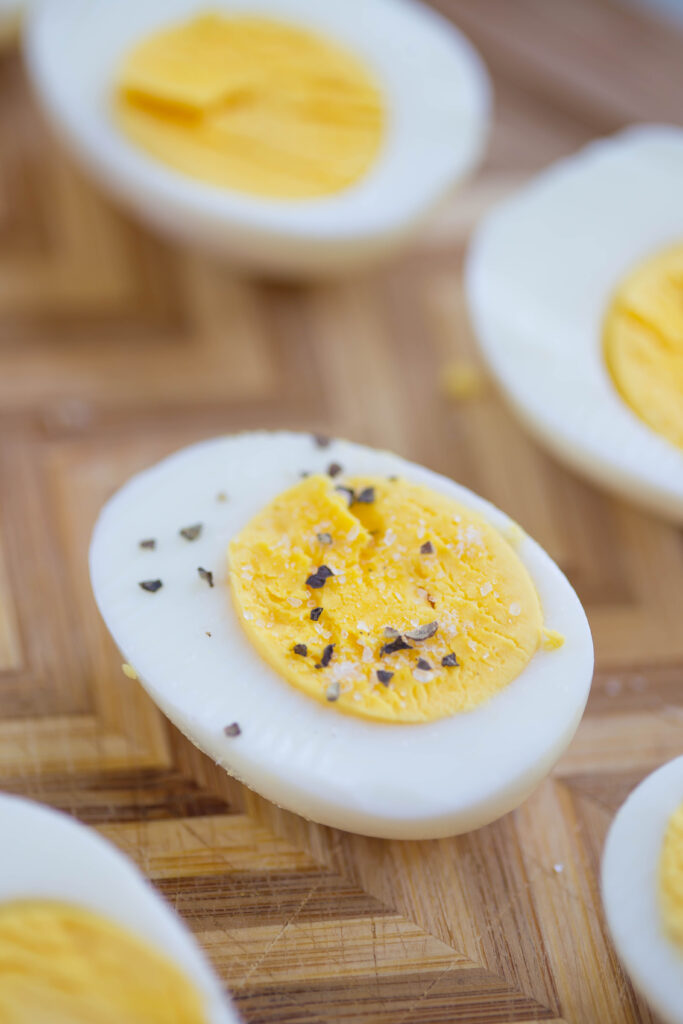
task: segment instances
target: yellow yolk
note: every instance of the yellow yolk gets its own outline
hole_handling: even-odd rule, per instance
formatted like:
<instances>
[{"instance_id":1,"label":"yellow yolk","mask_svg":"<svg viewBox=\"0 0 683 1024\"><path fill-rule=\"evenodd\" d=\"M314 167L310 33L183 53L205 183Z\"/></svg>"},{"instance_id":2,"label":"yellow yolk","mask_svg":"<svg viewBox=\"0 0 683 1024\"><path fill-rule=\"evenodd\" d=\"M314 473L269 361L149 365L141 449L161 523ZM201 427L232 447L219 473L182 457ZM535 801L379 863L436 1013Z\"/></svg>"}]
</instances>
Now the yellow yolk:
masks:
<instances>
[{"instance_id":1,"label":"yellow yolk","mask_svg":"<svg viewBox=\"0 0 683 1024\"><path fill-rule=\"evenodd\" d=\"M142 42L126 57L119 72L115 114L118 125L129 138L152 155L178 171L212 184L270 198L306 198L339 192L362 177L373 163L382 142L384 119L381 95L368 70L353 56L334 43L302 29L257 17L226 17L205 13L186 23L160 31Z\"/></svg>"},{"instance_id":2,"label":"yellow yolk","mask_svg":"<svg viewBox=\"0 0 683 1024\"><path fill-rule=\"evenodd\" d=\"M172 963L114 923L83 909L58 903L40 902L13 902L0 907L0 1021L4 1024L167 1024L207 1024L199 994Z\"/></svg>"},{"instance_id":3,"label":"yellow yolk","mask_svg":"<svg viewBox=\"0 0 683 1024\"><path fill-rule=\"evenodd\" d=\"M540 603L530 575L508 541L479 515L431 489L400 479L344 478L314 475L281 494L251 520L229 546L229 561L232 596L246 633L263 658L290 683L318 701L331 701L346 713L389 722L424 722L473 708L502 689L519 674L543 642L543 624ZM431 635L419 640L419 626Z\"/></svg>"},{"instance_id":4,"label":"yellow yolk","mask_svg":"<svg viewBox=\"0 0 683 1024\"><path fill-rule=\"evenodd\" d=\"M661 855L659 879L660 887L660 905L665 928L670 937L683 948L683 805L682 803L669 820Z\"/></svg>"},{"instance_id":5,"label":"yellow yolk","mask_svg":"<svg viewBox=\"0 0 683 1024\"><path fill-rule=\"evenodd\" d=\"M642 420L677 446L683 447L683 245L678 245L658 254L630 273L618 287L607 313L604 331L605 356L609 370L620 394Z\"/></svg>"}]
</instances>

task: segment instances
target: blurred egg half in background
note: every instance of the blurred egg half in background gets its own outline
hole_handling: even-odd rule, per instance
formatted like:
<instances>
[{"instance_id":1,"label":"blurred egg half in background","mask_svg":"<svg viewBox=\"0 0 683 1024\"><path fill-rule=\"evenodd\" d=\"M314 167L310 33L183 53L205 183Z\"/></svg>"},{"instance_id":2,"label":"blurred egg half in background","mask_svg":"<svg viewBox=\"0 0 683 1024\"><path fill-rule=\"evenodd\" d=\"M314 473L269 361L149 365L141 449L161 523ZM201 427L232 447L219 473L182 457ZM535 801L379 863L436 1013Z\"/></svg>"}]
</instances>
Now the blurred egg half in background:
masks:
<instances>
[{"instance_id":1,"label":"blurred egg half in background","mask_svg":"<svg viewBox=\"0 0 683 1024\"><path fill-rule=\"evenodd\" d=\"M0 833L3 837L0 876L0 1020L16 1024L80 1024L118 1020L164 1024L236 1024L240 1021L190 932L132 863L109 842L70 817L21 798L0 794Z\"/></svg>"},{"instance_id":2,"label":"blurred egg half in background","mask_svg":"<svg viewBox=\"0 0 683 1024\"><path fill-rule=\"evenodd\" d=\"M103 187L163 233L227 256L234 265L282 276L317 276L357 268L390 254L414 235L425 219L477 165L483 153L490 119L490 85L483 63L470 43L452 24L421 4L399 0L347 0L342 4L315 3L310 0L219 0L208 15L202 0L117 0L116 5L103 0L43 0L31 9L25 32L25 53L30 77L49 121L75 155Z\"/></svg>"},{"instance_id":3,"label":"blurred egg half in background","mask_svg":"<svg viewBox=\"0 0 683 1024\"><path fill-rule=\"evenodd\" d=\"M466 291L471 318L487 362L511 406L544 446L601 486L608 487L674 521L683 522L683 183L683 129L653 125L635 127L590 145L550 167L493 209L475 230L467 258Z\"/></svg>"}]
</instances>

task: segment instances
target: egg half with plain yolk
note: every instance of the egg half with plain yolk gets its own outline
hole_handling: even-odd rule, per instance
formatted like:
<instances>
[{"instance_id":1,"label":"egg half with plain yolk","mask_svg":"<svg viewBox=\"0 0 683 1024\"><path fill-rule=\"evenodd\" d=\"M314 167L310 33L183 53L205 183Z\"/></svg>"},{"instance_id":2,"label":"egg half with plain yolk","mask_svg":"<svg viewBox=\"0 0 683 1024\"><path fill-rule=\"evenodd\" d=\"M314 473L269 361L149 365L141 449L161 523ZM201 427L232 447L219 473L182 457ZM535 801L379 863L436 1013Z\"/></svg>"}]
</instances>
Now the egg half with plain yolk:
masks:
<instances>
[{"instance_id":1,"label":"egg half with plain yolk","mask_svg":"<svg viewBox=\"0 0 683 1024\"><path fill-rule=\"evenodd\" d=\"M66 815L21 798L0 794L0 1017L2 1024L110 1024L114 1021L150 1024L238 1024L238 1017L188 929L129 860L101 836Z\"/></svg>"},{"instance_id":2,"label":"egg half with plain yolk","mask_svg":"<svg viewBox=\"0 0 683 1024\"><path fill-rule=\"evenodd\" d=\"M547 169L491 211L477 229L467 257L466 290L472 320L489 365L519 415L544 445L592 479L678 522L683 522L683 181L683 129L644 125L596 142Z\"/></svg>"},{"instance_id":3,"label":"egg half with plain yolk","mask_svg":"<svg viewBox=\"0 0 683 1024\"><path fill-rule=\"evenodd\" d=\"M683 1024L683 757L678 757L651 774L632 792L618 812L608 834L602 861L602 890L605 912L615 947L632 980L661 1018L669 1024Z\"/></svg>"},{"instance_id":4,"label":"egg half with plain yolk","mask_svg":"<svg viewBox=\"0 0 683 1024\"><path fill-rule=\"evenodd\" d=\"M283 432L245 434L208 441L181 451L133 478L106 505L95 528L91 549L91 575L96 600L131 676L136 675L161 708L188 737L240 780L274 802L314 820L371 835L410 838L443 836L477 827L515 807L547 773L573 735L582 714L592 675L592 644L585 615L571 587L548 556L505 515L456 483L394 455L346 442Z\"/></svg>"},{"instance_id":5,"label":"egg half with plain yolk","mask_svg":"<svg viewBox=\"0 0 683 1024\"><path fill-rule=\"evenodd\" d=\"M490 102L489 78L476 51L454 25L426 5L398 0L347 0L337 4L312 0L230 0L116 0L61 0L58 12L50 4L38 4L29 13L25 37L26 64L37 95L57 131L99 182L149 223L167 234L222 254L237 264L279 275L314 276L336 273L376 261L403 245L481 160L488 130Z\"/></svg>"}]
</instances>

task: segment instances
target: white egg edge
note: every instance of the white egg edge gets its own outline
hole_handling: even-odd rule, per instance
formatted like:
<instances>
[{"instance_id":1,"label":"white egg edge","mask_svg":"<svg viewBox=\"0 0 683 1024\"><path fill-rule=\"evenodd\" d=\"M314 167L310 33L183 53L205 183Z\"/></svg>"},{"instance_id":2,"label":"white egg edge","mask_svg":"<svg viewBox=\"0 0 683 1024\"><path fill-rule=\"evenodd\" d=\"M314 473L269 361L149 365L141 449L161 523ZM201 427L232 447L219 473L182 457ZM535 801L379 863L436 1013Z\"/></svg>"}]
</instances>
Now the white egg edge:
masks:
<instances>
[{"instance_id":1,"label":"white egg edge","mask_svg":"<svg viewBox=\"0 0 683 1024\"><path fill-rule=\"evenodd\" d=\"M368 174L356 185L335 196L300 202L269 201L198 183L163 166L126 141L105 111L110 81L121 54L145 32L207 7L203 0L158 0L142 5L132 0L118 0L116 5L90 0L61 0L58 13L50 0L39 0L28 16L25 35L26 63L36 91L52 123L69 146L99 182L154 226L176 237L199 242L249 266L323 274L380 257L405 238L446 195L454 183L466 177L482 157L490 122L491 91L487 71L472 44L446 19L413 0L345 0L344 4L315 4L308 0L217 0L211 7L222 10L254 11L308 24L354 50L374 68L387 97L390 114L388 145ZM88 33L89 59L65 74L64 53L78 33ZM433 75L423 74L427 65L438 70L438 89ZM415 146L415 125L424 133Z\"/></svg>"},{"instance_id":2,"label":"white egg edge","mask_svg":"<svg viewBox=\"0 0 683 1024\"><path fill-rule=\"evenodd\" d=\"M511 406L533 435L558 457L602 487L606 487L675 522L683 522L683 453L645 424L618 395L602 357L601 328L596 324L595 344L588 358L577 349L573 349L574 371L571 378L563 371L560 377L549 349L530 353L537 366L514 361L530 343L523 330L509 327L509 311L504 315L496 288L503 266L497 251L507 236L520 233L533 215L536 203L556 194L558 203L565 189L584 177L589 180L593 168L641 152L645 159L660 146L674 146L683 169L683 131L675 127L649 125L629 128L612 137L596 141L543 171L517 192L497 205L479 224L468 251L465 270L466 297L472 323L489 367ZM683 203L675 225L671 211L665 224L654 228L639 250L622 263L614 262L609 288L604 295L604 313L611 291L623 274L652 252L683 237ZM644 189L638 200L646 216L648 196ZM586 385L590 378L591 396L587 402ZM574 415L567 404L572 400Z\"/></svg>"},{"instance_id":3,"label":"white egg edge","mask_svg":"<svg viewBox=\"0 0 683 1024\"><path fill-rule=\"evenodd\" d=\"M190 932L131 861L100 835L66 815L38 803L8 794L0 794L0 830L3 848L0 852L0 904L17 900L53 900L75 905L100 914L122 926L164 954L178 966L203 996L208 1024L239 1024L239 1018Z\"/></svg>"},{"instance_id":4,"label":"white egg edge","mask_svg":"<svg viewBox=\"0 0 683 1024\"><path fill-rule=\"evenodd\" d=\"M609 831L602 858L601 883L604 908L611 936L618 954L633 982L657 1013L670 1024L683 1024L683 950L679 950L663 931L658 902L658 871L663 842L670 817L683 801L683 756L679 756L655 771L636 787L618 811Z\"/></svg>"},{"instance_id":5,"label":"white egg edge","mask_svg":"<svg viewBox=\"0 0 683 1024\"><path fill-rule=\"evenodd\" d=\"M389 838L433 838L468 831L492 821L521 803L552 767L573 736L587 700L593 669L592 639L584 611L568 581L540 546L525 535L517 551L539 590L546 626L566 636L565 646L553 652L539 651L517 679L488 703L472 711L428 724L398 725L366 721L311 699L280 678L261 658L243 633L226 587L225 553L229 539L270 499L297 481L300 469L323 471L331 459L339 460L349 473L398 474L463 502L504 532L513 522L488 502L439 474L390 454L339 440L328 450L316 449L308 434L254 432L204 441L175 453L129 480L105 506L94 529L90 554L91 580L100 611L119 648L159 707L191 740L231 774L273 802L315 821L354 832ZM137 536L176 533L183 521L208 523L196 544L179 542L172 567L160 549L149 562L131 554ZM140 578L153 578L162 568L168 582L158 594L146 594L136 585ZM215 571L216 587L188 583L200 564ZM178 616L174 590L182 582L194 596ZM240 499L220 506L213 497L218 489L234 493ZM239 738L226 738L222 728L234 720L243 728ZM510 713L524 723L523 733L510 728ZM230 478L231 459L241 466L235 479ZM185 645L184 633L195 638L190 651ZM168 615L160 611L169 594ZM130 566L120 547L130 549ZM219 693L210 679L222 680ZM226 678L228 667L237 682Z\"/></svg>"}]
</instances>

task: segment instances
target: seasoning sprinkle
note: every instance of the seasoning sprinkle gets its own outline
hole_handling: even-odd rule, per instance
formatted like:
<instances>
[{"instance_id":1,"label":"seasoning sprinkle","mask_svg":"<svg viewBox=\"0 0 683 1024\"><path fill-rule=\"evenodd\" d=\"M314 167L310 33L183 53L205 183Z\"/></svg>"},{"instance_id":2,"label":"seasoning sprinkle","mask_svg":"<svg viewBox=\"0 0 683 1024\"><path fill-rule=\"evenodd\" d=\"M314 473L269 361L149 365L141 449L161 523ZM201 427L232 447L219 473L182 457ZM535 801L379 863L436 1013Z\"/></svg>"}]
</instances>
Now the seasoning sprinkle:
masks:
<instances>
[{"instance_id":1,"label":"seasoning sprinkle","mask_svg":"<svg viewBox=\"0 0 683 1024\"><path fill-rule=\"evenodd\" d=\"M334 575L332 571L328 566L323 564L312 574L306 579L306 585L316 589L322 588L328 578Z\"/></svg>"},{"instance_id":2,"label":"seasoning sprinkle","mask_svg":"<svg viewBox=\"0 0 683 1024\"><path fill-rule=\"evenodd\" d=\"M216 499L217 501L222 503L227 502L228 498L227 494L225 492L221 491L216 495Z\"/></svg>"},{"instance_id":3,"label":"seasoning sprinkle","mask_svg":"<svg viewBox=\"0 0 683 1024\"><path fill-rule=\"evenodd\" d=\"M224 734L229 737L236 737L241 734L242 730L237 722L234 722L224 727Z\"/></svg>"},{"instance_id":4,"label":"seasoning sprinkle","mask_svg":"<svg viewBox=\"0 0 683 1024\"><path fill-rule=\"evenodd\" d=\"M302 643L298 643L294 645L293 650L294 653L303 657L306 657L308 653L307 645Z\"/></svg>"},{"instance_id":5,"label":"seasoning sprinkle","mask_svg":"<svg viewBox=\"0 0 683 1024\"><path fill-rule=\"evenodd\" d=\"M443 657L441 662L442 666L447 667L457 667L459 664L456 657L455 653L450 653Z\"/></svg>"},{"instance_id":6,"label":"seasoning sprinkle","mask_svg":"<svg viewBox=\"0 0 683 1024\"><path fill-rule=\"evenodd\" d=\"M156 548L156 539L144 539L139 542L139 547L142 549L152 550Z\"/></svg>"},{"instance_id":7,"label":"seasoning sprinkle","mask_svg":"<svg viewBox=\"0 0 683 1024\"><path fill-rule=\"evenodd\" d=\"M139 586L144 590L152 593L158 591L163 585L160 579L154 580L148 580L140 582Z\"/></svg>"},{"instance_id":8,"label":"seasoning sprinkle","mask_svg":"<svg viewBox=\"0 0 683 1024\"><path fill-rule=\"evenodd\" d=\"M322 667L327 667L331 661L334 651L335 644L328 644L324 649L323 654L321 659L321 663Z\"/></svg>"},{"instance_id":9,"label":"seasoning sprinkle","mask_svg":"<svg viewBox=\"0 0 683 1024\"><path fill-rule=\"evenodd\" d=\"M300 471L300 477L304 479L309 477L311 474L311 472L307 470L302 470L304 471Z\"/></svg>"},{"instance_id":10,"label":"seasoning sprinkle","mask_svg":"<svg viewBox=\"0 0 683 1024\"><path fill-rule=\"evenodd\" d=\"M320 448L326 448L330 446L331 440L328 436L320 434L314 434L313 439L316 446Z\"/></svg>"},{"instance_id":11,"label":"seasoning sprinkle","mask_svg":"<svg viewBox=\"0 0 683 1024\"><path fill-rule=\"evenodd\" d=\"M205 635L210 638L212 635L210 631L205 631Z\"/></svg>"},{"instance_id":12,"label":"seasoning sprinkle","mask_svg":"<svg viewBox=\"0 0 683 1024\"><path fill-rule=\"evenodd\" d=\"M345 495L347 499L349 506L356 500L355 492L351 488L341 485L335 486L335 491L339 492Z\"/></svg>"},{"instance_id":13,"label":"seasoning sprinkle","mask_svg":"<svg viewBox=\"0 0 683 1024\"><path fill-rule=\"evenodd\" d=\"M400 632L396 629L390 626L385 626L383 632L384 637L390 639L394 639L400 636Z\"/></svg>"},{"instance_id":14,"label":"seasoning sprinkle","mask_svg":"<svg viewBox=\"0 0 683 1024\"><path fill-rule=\"evenodd\" d=\"M336 680L329 684L327 688L325 693L326 699L330 702L334 702L338 700L340 695L340 684L338 680Z\"/></svg>"},{"instance_id":15,"label":"seasoning sprinkle","mask_svg":"<svg viewBox=\"0 0 683 1024\"><path fill-rule=\"evenodd\" d=\"M197 571L201 579L206 581L211 589L214 587L213 572L206 570L202 567L198 567Z\"/></svg>"},{"instance_id":16,"label":"seasoning sprinkle","mask_svg":"<svg viewBox=\"0 0 683 1024\"><path fill-rule=\"evenodd\" d=\"M333 478L339 475L342 471L342 466L336 462L332 462L328 467L327 472L329 476Z\"/></svg>"},{"instance_id":17,"label":"seasoning sprinkle","mask_svg":"<svg viewBox=\"0 0 683 1024\"><path fill-rule=\"evenodd\" d=\"M419 658L417 664L417 668L423 671L431 671L432 668L430 664L427 660L423 658Z\"/></svg>"},{"instance_id":18,"label":"seasoning sprinkle","mask_svg":"<svg viewBox=\"0 0 683 1024\"><path fill-rule=\"evenodd\" d=\"M383 670L379 669L381 670L377 670L376 674L379 681L381 683L385 686L387 686L394 674L393 672L387 670Z\"/></svg>"},{"instance_id":19,"label":"seasoning sprinkle","mask_svg":"<svg viewBox=\"0 0 683 1024\"><path fill-rule=\"evenodd\" d=\"M355 496L355 501L359 503L374 503L376 495L374 487L367 487Z\"/></svg>"},{"instance_id":20,"label":"seasoning sprinkle","mask_svg":"<svg viewBox=\"0 0 683 1024\"><path fill-rule=\"evenodd\" d=\"M314 621L318 621L323 611L323 606L319 606L311 610L310 615L310 619Z\"/></svg>"},{"instance_id":21,"label":"seasoning sprinkle","mask_svg":"<svg viewBox=\"0 0 683 1024\"><path fill-rule=\"evenodd\" d=\"M317 539L320 544L325 545L330 545L333 543L333 539L330 533L327 532L317 533Z\"/></svg>"},{"instance_id":22,"label":"seasoning sprinkle","mask_svg":"<svg viewBox=\"0 0 683 1024\"><path fill-rule=\"evenodd\" d=\"M434 547L431 541L427 541L421 545L420 550L421 555L430 555L434 553Z\"/></svg>"},{"instance_id":23,"label":"seasoning sprinkle","mask_svg":"<svg viewBox=\"0 0 683 1024\"><path fill-rule=\"evenodd\" d=\"M198 538L202 530L203 524L200 523L180 529L179 534L185 539L189 541L193 541Z\"/></svg>"},{"instance_id":24,"label":"seasoning sprinkle","mask_svg":"<svg viewBox=\"0 0 683 1024\"><path fill-rule=\"evenodd\" d=\"M380 657L385 655L394 653L401 650L412 649L410 645L406 643L402 636L399 636L391 642L384 645L383 646L380 651Z\"/></svg>"},{"instance_id":25,"label":"seasoning sprinkle","mask_svg":"<svg viewBox=\"0 0 683 1024\"><path fill-rule=\"evenodd\" d=\"M422 625L412 630L405 633L406 638L417 641L421 641L432 637L438 630L438 621L434 621L427 624Z\"/></svg>"}]
</instances>

